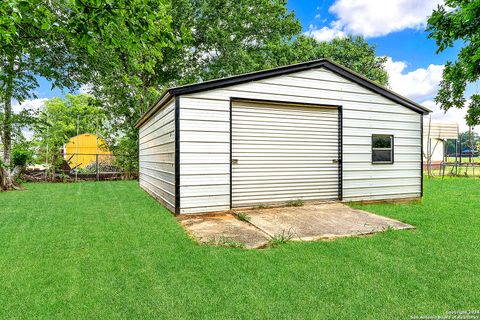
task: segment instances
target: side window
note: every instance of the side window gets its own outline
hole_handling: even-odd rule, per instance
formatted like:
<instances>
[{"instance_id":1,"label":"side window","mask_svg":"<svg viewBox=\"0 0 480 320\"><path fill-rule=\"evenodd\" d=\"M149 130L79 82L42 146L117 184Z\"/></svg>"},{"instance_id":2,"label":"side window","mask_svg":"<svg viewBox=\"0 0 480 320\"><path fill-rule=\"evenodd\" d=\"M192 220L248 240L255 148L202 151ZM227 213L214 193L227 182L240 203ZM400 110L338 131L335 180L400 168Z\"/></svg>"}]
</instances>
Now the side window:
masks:
<instances>
[{"instance_id":1,"label":"side window","mask_svg":"<svg viewBox=\"0 0 480 320\"><path fill-rule=\"evenodd\" d=\"M394 135L385 135L374 134L372 137L372 164L392 164L394 161Z\"/></svg>"}]
</instances>

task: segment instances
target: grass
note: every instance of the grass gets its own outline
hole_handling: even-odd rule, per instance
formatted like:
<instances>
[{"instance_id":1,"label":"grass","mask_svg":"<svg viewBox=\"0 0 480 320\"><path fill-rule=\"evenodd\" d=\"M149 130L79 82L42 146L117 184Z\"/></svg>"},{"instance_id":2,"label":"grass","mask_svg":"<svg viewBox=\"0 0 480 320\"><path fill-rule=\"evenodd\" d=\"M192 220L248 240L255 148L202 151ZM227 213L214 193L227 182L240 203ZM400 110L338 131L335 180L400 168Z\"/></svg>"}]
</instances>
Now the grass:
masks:
<instances>
[{"instance_id":1,"label":"grass","mask_svg":"<svg viewBox=\"0 0 480 320\"><path fill-rule=\"evenodd\" d=\"M304 204L304 200L300 199L295 200L287 201L286 204L287 207L296 207L303 206Z\"/></svg>"},{"instance_id":2,"label":"grass","mask_svg":"<svg viewBox=\"0 0 480 320\"><path fill-rule=\"evenodd\" d=\"M467 163L470 162L470 157L466 156L468 157L463 156L465 157L462 157L462 161L463 163ZM471 158L472 162L480 162L480 157L473 157ZM450 162L455 162L455 157L447 157L447 161ZM460 161L460 157L457 157L457 161Z\"/></svg>"},{"instance_id":3,"label":"grass","mask_svg":"<svg viewBox=\"0 0 480 320\"><path fill-rule=\"evenodd\" d=\"M387 232L368 237L348 238L325 242L289 242L276 248L260 250L203 246L192 241L177 223L174 217L139 188L136 182L109 182L66 184L27 184L27 191L0 193L0 318L94 319L128 318L195 319L408 319L414 315L444 315L450 310L478 310L480 306L480 179L445 178L425 181L426 193L422 204L371 204L357 207L401 220L416 226L417 230Z\"/></svg>"},{"instance_id":4,"label":"grass","mask_svg":"<svg viewBox=\"0 0 480 320\"><path fill-rule=\"evenodd\" d=\"M238 220L248 222L251 220L251 216L244 212L239 212L235 214L235 216Z\"/></svg>"},{"instance_id":5,"label":"grass","mask_svg":"<svg viewBox=\"0 0 480 320\"><path fill-rule=\"evenodd\" d=\"M276 234L271 237L268 243L268 247L277 247L284 244L288 243L293 237L293 232L292 234L291 230L284 230L280 233Z\"/></svg>"},{"instance_id":6,"label":"grass","mask_svg":"<svg viewBox=\"0 0 480 320\"><path fill-rule=\"evenodd\" d=\"M455 167L451 165L447 165L445 169L445 176L456 176L461 177L476 178L480 177L480 166L467 166L466 163L461 167L459 166L456 170ZM432 169L432 175L436 177L441 177L442 175L442 171L439 167L438 169ZM427 175L427 171L425 171L424 174Z\"/></svg>"},{"instance_id":7,"label":"grass","mask_svg":"<svg viewBox=\"0 0 480 320\"><path fill-rule=\"evenodd\" d=\"M245 248L245 244L241 242L235 241L222 236L219 237L210 239L209 241L205 242L205 245L214 246L218 246L234 248Z\"/></svg>"}]
</instances>

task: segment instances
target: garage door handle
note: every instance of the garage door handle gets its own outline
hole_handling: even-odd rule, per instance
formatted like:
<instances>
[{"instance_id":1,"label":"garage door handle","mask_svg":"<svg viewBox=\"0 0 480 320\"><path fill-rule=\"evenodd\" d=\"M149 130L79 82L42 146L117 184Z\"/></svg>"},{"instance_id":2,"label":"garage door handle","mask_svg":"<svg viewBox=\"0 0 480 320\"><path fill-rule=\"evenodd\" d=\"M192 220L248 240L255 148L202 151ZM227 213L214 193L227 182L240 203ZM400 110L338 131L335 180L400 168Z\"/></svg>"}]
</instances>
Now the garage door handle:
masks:
<instances>
[{"instance_id":1,"label":"garage door handle","mask_svg":"<svg viewBox=\"0 0 480 320\"><path fill-rule=\"evenodd\" d=\"M332 163L339 163L339 160L338 159L334 159L333 158Z\"/></svg>"},{"instance_id":2,"label":"garage door handle","mask_svg":"<svg viewBox=\"0 0 480 320\"><path fill-rule=\"evenodd\" d=\"M238 159L232 159L232 163L233 165L237 165L238 163Z\"/></svg>"}]
</instances>

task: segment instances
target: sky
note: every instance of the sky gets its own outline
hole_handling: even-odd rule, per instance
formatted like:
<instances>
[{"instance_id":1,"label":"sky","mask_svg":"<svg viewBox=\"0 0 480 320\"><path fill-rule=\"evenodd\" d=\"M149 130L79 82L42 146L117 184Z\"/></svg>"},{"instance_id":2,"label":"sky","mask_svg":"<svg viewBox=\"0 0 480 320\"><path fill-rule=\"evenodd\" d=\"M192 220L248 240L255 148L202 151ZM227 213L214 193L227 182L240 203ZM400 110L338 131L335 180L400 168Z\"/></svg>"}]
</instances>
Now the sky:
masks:
<instances>
[{"instance_id":1,"label":"sky","mask_svg":"<svg viewBox=\"0 0 480 320\"><path fill-rule=\"evenodd\" d=\"M461 132L468 130L464 118L466 110L453 109L446 113L437 106L433 100L438 90L444 64L448 61L455 61L459 48L451 48L437 55L435 40L428 39L428 35L425 31L426 20L431 13L443 0L288 0L288 9L293 11L302 24L304 33L319 40L330 40L336 37L343 37L347 35L359 35L365 37L369 43L376 46L377 56L386 56L388 60L386 66L390 80L389 84L391 89L433 110L431 115L433 119L441 121L453 121L459 123ZM18 110L25 108L36 108L41 107L46 99L64 94L58 89L51 90L50 82L40 78L40 87L35 90L38 99L28 100L21 105L16 104L14 108ZM469 85L467 92L467 97L477 91L477 85Z\"/></svg>"}]
</instances>

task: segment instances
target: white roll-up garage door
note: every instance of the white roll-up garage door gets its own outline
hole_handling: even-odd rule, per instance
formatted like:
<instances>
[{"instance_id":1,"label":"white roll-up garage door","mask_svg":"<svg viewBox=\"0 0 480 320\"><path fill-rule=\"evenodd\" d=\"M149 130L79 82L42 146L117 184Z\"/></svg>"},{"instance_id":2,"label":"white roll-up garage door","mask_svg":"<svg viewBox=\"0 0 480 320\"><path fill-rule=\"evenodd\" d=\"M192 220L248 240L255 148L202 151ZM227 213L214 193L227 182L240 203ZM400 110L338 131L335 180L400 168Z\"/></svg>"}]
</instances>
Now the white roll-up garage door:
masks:
<instances>
[{"instance_id":1,"label":"white roll-up garage door","mask_svg":"<svg viewBox=\"0 0 480 320\"><path fill-rule=\"evenodd\" d=\"M309 200L334 200L339 198L339 112L337 108L316 106L282 105L274 103L261 103L233 101L232 106L232 207L254 206L259 204L280 203L298 199Z\"/></svg>"}]
</instances>

